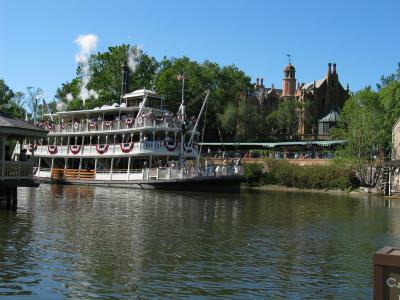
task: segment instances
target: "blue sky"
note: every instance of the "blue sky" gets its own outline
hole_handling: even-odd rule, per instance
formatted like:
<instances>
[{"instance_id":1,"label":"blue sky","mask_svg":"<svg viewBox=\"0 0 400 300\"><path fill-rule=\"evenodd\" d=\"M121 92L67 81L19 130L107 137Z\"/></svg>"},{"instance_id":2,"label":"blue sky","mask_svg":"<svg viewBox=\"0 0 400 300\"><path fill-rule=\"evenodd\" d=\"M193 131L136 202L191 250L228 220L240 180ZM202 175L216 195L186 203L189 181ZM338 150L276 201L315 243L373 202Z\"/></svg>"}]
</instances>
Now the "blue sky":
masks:
<instances>
[{"instance_id":1,"label":"blue sky","mask_svg":"<svg viewBox=\"0 0 400 300\"><path fill-rule=\"evenodd\" d=\"M263 77L265 86L274 85L281 88L282 70L287 63L286 54L290 53L297 71L296 76L301 83L324 77L328 62L336 62L340 80L344 86L348 82L353 91L369 85L375 86L381 75L393 73L400 59L399 21L400 1L360 1L356 0L314 1L215 1L208 0L196 1L117 1L94 1L76 0L60 1L40 0L32 1L0 0L0 76L12 89L24 91L27 86L42 87L47 100L51 100L58 86L74 77L76 69L74 57L79 50L74 41L78 35L91 33L98 36L97 51L105 51L108 46L126 43L142 45L145 52L157 58L187 56L200 62L206 59L224 65L234 64L251 76L254 82L256 77Z\"/></svg>"}]
</instances>

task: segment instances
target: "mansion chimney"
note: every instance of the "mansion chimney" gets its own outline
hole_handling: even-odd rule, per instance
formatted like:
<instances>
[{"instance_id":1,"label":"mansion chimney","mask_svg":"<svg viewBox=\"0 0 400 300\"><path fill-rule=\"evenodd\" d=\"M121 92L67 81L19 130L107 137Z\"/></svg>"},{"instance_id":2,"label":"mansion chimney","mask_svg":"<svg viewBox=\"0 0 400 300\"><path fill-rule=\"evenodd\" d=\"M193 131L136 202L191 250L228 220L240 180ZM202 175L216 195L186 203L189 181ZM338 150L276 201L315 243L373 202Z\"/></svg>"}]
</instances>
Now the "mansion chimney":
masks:
<instances>
[{"instance_id":1,"label":"mansion chimney","mask_svg":"<svg viewBox=\"0 0 400 300\"><path fill-rule=\"evenodd\" d=\"M333 63L333 70L332 74L336 74L336 63Z\"/></svg>"},{"instance_id":2,"label":"mansion chimney","mask_svg":"<svg viewBox=\"0 0 400 300\"><path fill-rule=\"evenodd\" d=\"M328 64L328 68L327 72L326 77L329 78L331 74L331 65L333 64L329 63Z\"/></svg>"},{"instance_id":3,"label":"mansion chimney","mask_svg":"<svg viewBox=\"0 0 400 300\"><path fill-rule=\"evenodd\" d=\"M285 97L291 97L295 96L296 88L295 68L290 63L285 67L284 71L284 75L282 91L282 96Z\"/></svg>"}]
</instances>

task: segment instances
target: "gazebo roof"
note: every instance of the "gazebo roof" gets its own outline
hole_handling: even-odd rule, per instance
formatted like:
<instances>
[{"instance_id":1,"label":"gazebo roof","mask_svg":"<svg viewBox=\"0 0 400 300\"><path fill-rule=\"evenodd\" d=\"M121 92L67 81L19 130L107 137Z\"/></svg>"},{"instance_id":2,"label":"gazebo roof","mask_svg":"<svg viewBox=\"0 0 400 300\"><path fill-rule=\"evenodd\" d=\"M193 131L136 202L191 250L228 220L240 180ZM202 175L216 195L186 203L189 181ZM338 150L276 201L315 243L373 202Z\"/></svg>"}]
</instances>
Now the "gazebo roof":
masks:
<instances>
[{"instance_id":1,"label":"gazebo roof","mask_svg":"<svg viewBox=\"0 0 400 300\"><path fill-rule=\"evenodd\" d=\"M16 119L5 113L0 112L0 134L4 134L9 136L26 137L34 137L41 138L46 136L48 132L43 129L21 120Z\"/></svg>"},{"instance_id":2,"label":"gazebo roof","mask_svg":"<svg viewBox=\"0 0 400 300\"><path fill-rule=\"evenodd\" d=\"M329 123L331 122L336 123L339 119L339 113L334 110L328 114L318 121L320 123Z\"/></svg>"}]
</instances>

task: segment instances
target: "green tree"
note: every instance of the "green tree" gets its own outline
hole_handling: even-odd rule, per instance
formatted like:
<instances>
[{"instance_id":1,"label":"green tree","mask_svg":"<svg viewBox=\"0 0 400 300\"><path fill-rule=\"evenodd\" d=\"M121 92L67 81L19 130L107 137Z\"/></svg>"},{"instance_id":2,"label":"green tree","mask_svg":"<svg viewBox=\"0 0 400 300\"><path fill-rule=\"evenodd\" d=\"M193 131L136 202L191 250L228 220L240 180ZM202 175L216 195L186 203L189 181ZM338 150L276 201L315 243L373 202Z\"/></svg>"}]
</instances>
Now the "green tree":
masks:
<instances>
[{"instance_id":1,"label":"green tree","mask_svg":"<svg viewBox=\"0 0 400 300\"><path fill-rule=\"evenodd\" d=\"M379 90L386 86L390 83L395 81L399 82L400 80L400 63L398 63L397 69L395 73L391 74L386 76L382 75L380 80L381 82L377 84L377 87Z\"/></svg>"},{"instance_id":2,"label":"green tree","mask_svg":"<svg viewBox=\"0 0 400 300\"><path fill-rule=\"evenodd\" d=\"M400 116L400 81L395 80L390 82L385 86L379 90L379 97L382 108L385 113L382 119L383 124L385 129L384 142L384 146L388 149L391 145L391 135L392 127L396 121Z\"/></svg>"},{"instance_id":3,"label":"green tree","mask_svg":"<svg viewBox=\"0 0 400 300\"><path fill-rule=\"evenodd\" d=\"M239 141L256 141L262 132L264 125L264 121L262 116L259 111L258 107L251 105L247 104L245 101L241 101L237 106L231 103L226 106L222 114L218 114L218 118L227 137Z\"/></svg>"},{"instance_id":4,"label":"green tree","mask_svg":"<svg viewBox=\"0 0 400 300\"><path fill-rule=\"evenodd\" d=\"M232 104L237 104L245 98L246 93L250 87L250 78L247 76L235 66L227 66L221 68L218 64L206 61L200 64L186 57L169 59L164 58L160 65L160 69L156 77L155 85L158 93L165 96L168 109L173 111L177 111L181 102L182 82L177 80L177 75L184 71L185 81L185 90L184 94L185 102L188 103L187 110L187 115L197 115L200 109L203 92L207 89L212 89L208 103L207 116L207 128L205 140L220 140L221 126L220 119L217 115L223 114L226 107ZM225 134L230 130L224 130Z\"/></svg>"},{"instance_id":5,"label":"green tree","mask_svg":"<svg viewBox=\"0 0 400 300\"><path fill-rule=\"evenodd\" d=\"M380 101L379 94L368 87L358 92L347 101L341 113L339 123L337 128L333 129L333 135L338 138L346 141L343 147L337 151L338 156L351 162L356 169L358 177L362 185L374 186L378 177L380 167L377 163L377 158L380 150L385 143L385 126L383 121L386 117Z\"/></svg>"},{"instance_id":6,"label":"green tree","mask_svg":"<svg viewBox=\"0 0 400 300\"><path fill-rule=\"evenodd\" d=\"M184 99L187 105L186 112L189 117L197 115L202 104L204 93L207 89L212 89L207 108L207 124L206 139L218 140L222 131L217 115L223 113L226 106L230 103L237 104L245 98L247 91L251 88L250 77L233 65L222 67L215 63L208 61L201 63L191 60L187 57L177 58L164 58L161 62L157 62L153 57L141 52L134 60L135 65L135 72L130 72L130 80L129 90L145 88L155 89L159 95L164 96L167 109L176 112L181 104L182 81L177 81L177 75L184 71L185 79ZM86 102L85 108L89 108L119 102L121 87L121 65L127 61L132 48L128 45L121 45L109 48L106 52L93 54L89 59L90 72L91 78L86 88L96 90L99 99ZM74 110L84 108L79 96L82 73L81 68L77 67L77 77L69 82L63 84L57 91L55 98L66 106L67 110Z\"/></svg>"},{"instance_id":7,"label":"green tree","mask_svg":"<svg viewBox=\"0 0 400 300\"><path fill-rule=\"evenodd\" d=\"M138 49L129 45L124 45L110 47L105 52L93 54L89 59L90 79L87 88L95 90L98 95L97 99L86 101L84 108L83 103L79 96L82 74L82 70L79 65L77 69L77 76L70 82L64 83L57 91L55 98L65 104L67 110L76 110L86 108L92 108L106 104L119 103L120 99L122 76L121 70L123 64L128 62L130 49ZM140 51L138 51L134 60L135 70L131 70L129 77L129 85L128 90L131 91L145 87L152 88L155 74L158 68L158 63L155 59Z\"/></svg>"},{"instance_id":8,"label":"green tree","mask_svg":"<svg viewBox=\"0 0 400 300\"><path fill-rule=\"evenodd\" d=\"M25 110L23 106L24 94L20 92L15 92L7 85L3 79L0 79L0 111L7 113L14 117L21 119L25 118Z\"/></svg>"},{"instance_id":9,"label":"green tree","mask_svg":"<svg viewBox=\"0 0 400 300\"><path fill-rule=\"evenodd\" d=\"M272 111L271 113L267 115L266 120L272 133L279 134L286 134L293 135L297 133L299 123L298 118L298 112L300 108L300 104L294 100L291 99L289 100L280 101L276 110Z\"/></svg>"}]
</instances>

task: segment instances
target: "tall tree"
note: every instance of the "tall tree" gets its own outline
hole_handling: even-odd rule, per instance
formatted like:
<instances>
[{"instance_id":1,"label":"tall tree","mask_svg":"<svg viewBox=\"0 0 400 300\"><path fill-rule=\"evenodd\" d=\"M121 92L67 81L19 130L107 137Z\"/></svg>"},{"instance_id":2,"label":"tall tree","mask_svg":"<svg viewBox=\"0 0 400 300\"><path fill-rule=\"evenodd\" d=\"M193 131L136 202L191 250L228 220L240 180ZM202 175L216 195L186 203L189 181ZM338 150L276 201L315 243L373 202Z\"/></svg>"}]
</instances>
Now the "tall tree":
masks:
<instances>
[{"instance_id":1,"label":"tall tree","mask_svg":"<svg viewBox=\"0 0 400 300\"><path fill-rule=\"evenodd\" d=\"M3 79L0 79L0 111L7 113L19 119L23 119L25 115L25 110L23 106L24 94L20 92L15 92L7 85Z\"/></svg>"},{"instance_id":2,"label":"tall tree","mask_svg":"<svg viewBox=\"0 0 400 300\"><path fill-rule=\"evenodd\" d=\"M379 95L370 88L367 88L358 92L346 102L340 117L339 123L337 128L333 129L334 136L338 138L346 141L342 148L338 152L339 156L352 162L356 169L359 179L363 185L374 186L378 177L379 166L377 163L377 157L381 148L385 143L385 128L384 123L385 113L380 102Z\"/></svg>"},{"instance_id":3,"label":"tall tree","mask_svg":"<svg viewBox=\"0 0 400 300\"><path fill-rule=\"evenodd\" d=\"M217 116L223 113L226 106L230 104L238 104L245 96L247 91L250 87L250 78L247 76L235 66L228 66L221 68L218 64L207 61L200 64L186 57L169 59L165 58L161 63L161 66L156 78L156 89L162 95L166 96L166 100L168 108L176 112L181 102L182 81L177 81L177 75L183 72L185 79L185 86L184 97L186 103L193 103L186 108L189 115L195 115L199 112L202 102L200 97L207 88L212 90L209 100L207 115L207 128L205 140L220 140L221 125Z\"/></svg>"},{"instance_id":4,"label":"tall tree","mask_svg":"<svg viewBox=\"0 0 400 300\"><path fill-rule=\"evenodd\" d=\"M152 88L155 74L158 68L158 63L153 57L149 56L145 53L138 51L133 55L131 49L138 49L129 45L124 45L109 47L107 51L94 54L89 58L90 77L87 88L96 91L98 98L87 101L84 108L83 103L79 97L81 79L83 75L79 65L77 69L77 76L70 82L65 83L57 91L55 98L59 101L63 102L68 110L73 110L85 108L92 108L106 104L119 103L121 90L122 76L121 70L123 64L129 62L131 67L128 90L131 91L145 87Z\"/></svg>"},{"instance_id":5,"label":"tall tree","mask_svg":"<svg viewBox=\"0 0 400 300\"><path fill-rule=\"evenodd\" d=\"M399 82L400 80L400 63L398 63L396 72L392 74L386 76L382 75L380 79L381 82L377 84L377 87L379 90L386 86L390 83L395 81Z\"/></svg>"},{"instance_id":6,"label":"tall tree","mask_svg":"<svg viewBox=\"0 0 400 300\"><path fill-rule=\"evenodd\" d=\"M276 110L272 111L271 113L267 115L266 120L270 128L272 133L279 134L287 134L292 135L297 133L299 123L298 118L298 112L300 108L300 104L293 99L289 99L291 100L280 101Z\"/></svg>"}]
</instances>

